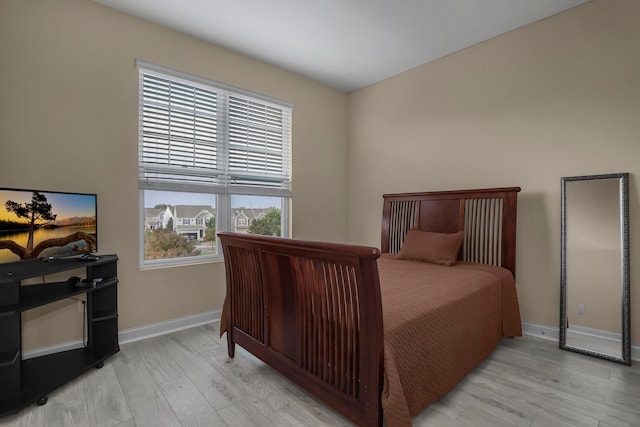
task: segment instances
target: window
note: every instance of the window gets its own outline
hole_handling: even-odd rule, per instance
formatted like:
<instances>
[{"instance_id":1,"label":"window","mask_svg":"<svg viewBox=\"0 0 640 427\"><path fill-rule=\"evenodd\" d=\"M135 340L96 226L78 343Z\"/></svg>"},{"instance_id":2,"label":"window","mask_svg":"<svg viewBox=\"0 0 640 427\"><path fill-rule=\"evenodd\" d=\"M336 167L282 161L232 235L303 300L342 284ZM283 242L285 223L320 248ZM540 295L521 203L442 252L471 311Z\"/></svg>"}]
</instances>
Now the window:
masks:
<instances>
[{"instance_id":1,"label":"window","mask_svg":"<svg viewBox=\"0 0 640 427\"><path fill-rule=\"evenodd\" d=\"M176 71L139 61L139 180L142 233L140 254L141 266L171 265L211 260L221 257L215 233L222 230L287 236L290 194L290 128L292 107L287 103ZM239 216L242 211L243 230L236 230ZM263 218L270 211L269 226Z\"/></svg>"},{"instance_id":2,"label":"window","mask_svg":"<svg viewBox=\"0 0 640 427\"><path fill-rule=\"evenodd\" d=\"M142 195L147 219L153 218L152 226L144 229L143 247L144 259L149 264L165 262L169 259L204 259L214 257L217 253L217 246L215 240L215 220L206 222L198 227L189 227L189 221L183 215L206 215L210 219L216 217L216 199L214 194L202 193L153 190L143 190Z\"/></svg>"},{"instance_id":3,"label":"window","mask_svg":"<svg viewBox=\"0 0 640 427\"><path fill-rule=\"evenodd\" d=\"M287 223L283 216L283 212L287 212L286 205L288 204L288 200L284 198L259 196L246 196L232 195L231 200L231 205L234 218L238 218L236 224L236 228L230 231L242 233L249 233L276 236L280 236L287 235L282 233L283 228L282 225Z\"/></svg>"}]
</instances>

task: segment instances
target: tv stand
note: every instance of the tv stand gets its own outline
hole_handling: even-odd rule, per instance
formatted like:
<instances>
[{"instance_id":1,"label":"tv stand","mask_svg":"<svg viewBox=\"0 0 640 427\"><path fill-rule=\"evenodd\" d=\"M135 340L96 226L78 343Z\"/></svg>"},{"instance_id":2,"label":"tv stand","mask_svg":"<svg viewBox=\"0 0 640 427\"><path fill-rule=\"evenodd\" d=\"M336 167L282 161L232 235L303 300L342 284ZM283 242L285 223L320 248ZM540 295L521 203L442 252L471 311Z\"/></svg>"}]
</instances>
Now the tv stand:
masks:
<instances>
[{"instance_id":1,"label":"tv stand","mask_svg":"<svg viewBox=\"0 0 640 427\"><path fill-rule=\"evenodd\" d=\"M79 262L74 258L62 258L44 262L39 259L0 264L0 417L13 413L32 403L45 404L49 393L92 367L100 368L104 366L104 360L119 351L118 337L117 278L117 255L101 255L98 259L88 262ZM86 321L87 341L85 347L50 354L25 360L22 359L22 312L80 294L86 294ZM67 280L35 285L22 285L22 280L85 268L87 280L101 278L95 284L81 287L70 286Z\"/></svg>"}]
</instances>

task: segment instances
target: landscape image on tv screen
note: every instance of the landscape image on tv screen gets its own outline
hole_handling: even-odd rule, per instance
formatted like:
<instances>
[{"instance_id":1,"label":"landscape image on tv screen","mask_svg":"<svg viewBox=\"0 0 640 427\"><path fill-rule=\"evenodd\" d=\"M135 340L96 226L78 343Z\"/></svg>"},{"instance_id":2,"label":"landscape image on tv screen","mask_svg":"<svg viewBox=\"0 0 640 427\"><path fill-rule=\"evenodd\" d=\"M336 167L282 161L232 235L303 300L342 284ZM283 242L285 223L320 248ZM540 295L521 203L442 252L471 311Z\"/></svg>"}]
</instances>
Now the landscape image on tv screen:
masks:
<instances>
[{"instance_id":1,"label":"landscape image on tv screen","mask_svg":"<svg viewBox=\"0 0 640 427\"><path fill-rule=\"evenodd\" d=\"M97 250L97 207L95 194L88 194L9 189L0 189L0 263L37 258L56 258L93 252Z\"/></svg>"}]
</instances>

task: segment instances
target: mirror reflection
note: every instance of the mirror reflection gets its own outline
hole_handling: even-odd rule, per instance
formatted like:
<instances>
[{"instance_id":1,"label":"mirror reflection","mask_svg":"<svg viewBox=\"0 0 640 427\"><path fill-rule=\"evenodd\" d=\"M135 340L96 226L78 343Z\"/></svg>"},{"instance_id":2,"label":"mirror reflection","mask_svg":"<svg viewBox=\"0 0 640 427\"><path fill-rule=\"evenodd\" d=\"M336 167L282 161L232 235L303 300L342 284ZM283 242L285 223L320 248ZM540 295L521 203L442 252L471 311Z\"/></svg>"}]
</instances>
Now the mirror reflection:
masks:
<instances>
[{"instance_id":1,"label":"mirror reflection","mask_svg":"<svg viewBox=\"0 0 640 427\"><path fill-rule=\"evenodd\" d=\"M630 364L629 306L628 215L628 174L615 174L562 178L562 258L560 348L575 351L623 363Z\"/></svg>"}]
</instances>

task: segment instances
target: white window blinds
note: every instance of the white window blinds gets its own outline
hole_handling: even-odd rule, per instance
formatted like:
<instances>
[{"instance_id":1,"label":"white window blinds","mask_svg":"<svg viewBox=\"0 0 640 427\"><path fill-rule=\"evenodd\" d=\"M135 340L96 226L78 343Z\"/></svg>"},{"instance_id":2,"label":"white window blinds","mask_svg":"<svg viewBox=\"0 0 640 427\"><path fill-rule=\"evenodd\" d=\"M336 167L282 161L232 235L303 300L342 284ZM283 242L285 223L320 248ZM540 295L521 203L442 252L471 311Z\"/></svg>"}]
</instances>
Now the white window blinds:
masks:
<instances>
[{"instance_id":1,"label":"white window blinds","mask_svg":"<svg viewBox=\"0 0 640 427\"><path fill-rule=\"evenodd\" d=\"M290 197L290 146L291 106L262 96L149 64L139 62L140 80L140 96L139 163L141 186L148 188L183 189L202 187L217 193L259 194Z\"/></svg>"},{"instance_id":2,"label":"white window blinds","mask_svg":"<svg viewBox=\"0 0 640 427\"><path fill-rule=\"evenodd\" d=\"M237 185L253 185L273 187L288 187L288 175L289 153L288 145L289 137L289 114L280 107L276 107L244 97L229 96L229 158L230 184Z\"/></svg>"}]
</instances>

